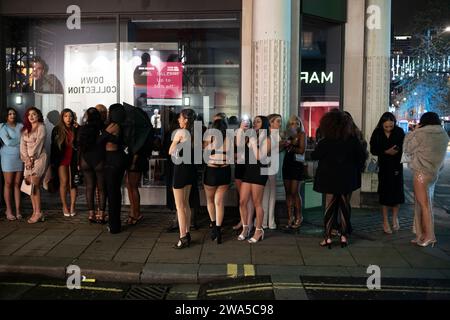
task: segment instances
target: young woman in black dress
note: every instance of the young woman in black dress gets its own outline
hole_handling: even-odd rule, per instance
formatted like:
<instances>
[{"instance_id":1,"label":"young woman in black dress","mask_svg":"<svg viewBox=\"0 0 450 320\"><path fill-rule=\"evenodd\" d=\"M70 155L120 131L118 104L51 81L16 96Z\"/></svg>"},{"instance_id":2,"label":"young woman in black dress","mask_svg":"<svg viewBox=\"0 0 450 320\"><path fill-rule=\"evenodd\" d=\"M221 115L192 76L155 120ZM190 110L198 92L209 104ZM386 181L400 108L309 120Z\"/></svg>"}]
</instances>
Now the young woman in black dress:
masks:
<instances>
[{"instance_id":1,"label":"young woman in black dress","mask_svg":"<svg viewBox=\"0 0 450 320\"><path fill-rule=\"evenodd\" d=\"M238 146L244 146L246 139L244 135L246 131L252 127L250 119L246 118L241 119L240 127L236 130L235 145L235 170L234 172L236 189L238 193L238 197L239 199L242 182L245 175L245 166L246 157L245 150L238 150ZM248 226L250 231L252 229L254 217L254 208L253 203L250 198L247 207L248 217L246 222L242 223L241 219L238 224L232 227L233 230L240 230L243 224Z\"/></svg>"},{"instance_id":2,"label":"young woman in black dress","mask_svg":"<svg viewBox=\"0 0 450 320\"><path fill-rule=\"evenodd\" d=\"M219 130L221 134L221 139L216 139L211 135L206 134L205 150L210 155L205 164L207 164L204 175L204 187L206 196L208 212L210 217L212 226L211 235L211 240L216 240L219 245L222 241L221 229L224 216L224 197L229 188L229 184L231 183L231 170L230 165L227 161L227 155L229 152L229 142L226 137L227 123L222 119L218 119L213 122L211 129Z\"/></svg>"},{"instance_id":3,"label":"young woman in black dress","mask_svg":"<svg viewBox=\"0 0 450 320\"><path fill-rule=\"evenodd\" d=\"M168 153L172 156L172 161L176 160L173 171L173 190L177 211L180 236L179 240L174 246L175 249L181 249L190 246L191 238L190 234L191 216L191 210L189 204L189 197L192 186L196 177L196 168L193 159L194 122L196 118L195 112L191 109L183 109L180 114L178 120L180 128L176 132ZM191 157L185 162L181 153L191 147Z\"/></svg>"},{"instance_id":4,"label":"young woman in black dress","mask_svg":"<svg viewBox=\"0 0 450 320\"><path fill-rule=\"evenodd\" d=\"M256 215L256 225L255 232L252 238L248 240L251 243L256 243L264 238L264 231L262 227L264 212L262 204L264 189L268 179L268 174L264 174L263 169L267 167L265 163L267 160L268 150L270 150L270 139L269 122L266 116L256 116L252 125L257 135L249 138L249 141L246 145L247 151L249 155L249 160L246 164L245 171L240 196L240 203L241 221L247 221L248 215L247 207L249 199L251 198L255 207ZM249 236L249 229L248 225L243 225L243 229L237 240L243 241Z\"/></svg>"},{"instance_id":5,"label":"young woman in black dress","mask_svg":"<svg viewBox=\"0 0 450 320\"><path fill-rule=\"evenodd\" d=\"M403 143L405 136L403 129L397 126L396 119L392 113L386 112L381 117L375 130L374 130L370 140L370 150L372 154L378 156L378 161L379 169L378 176L379 182L378 187L379 201L382 207L383 221L383 229L386 234L391 234L393 230L398 231L400 227L399 225L398 216L400 205L404 203L403 168L401 161ZM388 212L390 208L392 211L392 230L388 218Z\"/></svg>"},{"instance_id":6,"label":"young woman in black dress","mask_svg":"<svg viewBox=\"0 0 450 320\"><path fill-rule=\"evenodd\" d=\"M286 129L284 147L286 152L284 157L282 171L284 184L286 195L286 205L288 213L288 223L286 228L298 229L301 225L303 220L303 216L301 212L302 204L302 200L300 196L300 187L301 183L304 179L306 140L306 136L303 125L300 118L294 115L290 117ZM295 211L295 222L292 215L293 207Z\"/></svg>"}]
</instances>

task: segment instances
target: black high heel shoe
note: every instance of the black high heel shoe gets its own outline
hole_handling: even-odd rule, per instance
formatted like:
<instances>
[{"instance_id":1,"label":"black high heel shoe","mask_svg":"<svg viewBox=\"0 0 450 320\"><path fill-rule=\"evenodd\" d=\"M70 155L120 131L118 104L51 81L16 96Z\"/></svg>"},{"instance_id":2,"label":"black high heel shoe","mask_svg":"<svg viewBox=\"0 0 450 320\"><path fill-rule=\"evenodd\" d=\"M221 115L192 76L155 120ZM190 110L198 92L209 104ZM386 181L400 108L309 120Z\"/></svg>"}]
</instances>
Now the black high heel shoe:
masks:
<instances>
[{"instance_id":1,"label":"black high heel shoe","mask_svg":"<svg viewBox=\"0 0 450 320\"><path fill-rule=\"evenodd\" d=\"M217 244L221 244L222 242L222 237L221 226L217 226L216 230L217 230L216 234L217 238Z\"/></svg>"},{"instance_id":2,"label":"black high heel shoe","mask_svg":"<svg viewBox=\"0 0 450 320\"><path fill-rule=\"evenodd\" d=\"M212 241L216 240L216 239L218 236L217 232L218 233L217 227L214 221L214 224L212 228L211 227L210 236Z\"/></svg>"},{"instance_id":3,"label":"black high heel shoe","mask_svg":"<svg viewBox=\"0 0 450 320\"><path fill-rule=\"evenodd\" d=\"M348 241L347 237L343 236L342 235L340 239L341 247L342 248L344 248L348 246Z\"/></svg>"},{"instance_id":4,"label":"black high heel shoe","mask_svg":"<svg viewBox=\"0 0 450 320\"><path fill-rule=\"evenodd\" d=\"M182 249L190 246L190 244L189 240L187 236L180 238L178 242L173 247L173 248L178 249Z\"/></svg>"},{"instance_id":5,"label":"black high heel shoe","mask_svg":"<svg viewBox=\"0 0 450 320\"><path fill-rule=\"evenodd\" d=\"M322 247L328 247L328 249L329 249L333 248L331 247L332 241L330 238L326 238L328 239L325 239L321 242L318 244Z\"/></svg>"}]
</instances>

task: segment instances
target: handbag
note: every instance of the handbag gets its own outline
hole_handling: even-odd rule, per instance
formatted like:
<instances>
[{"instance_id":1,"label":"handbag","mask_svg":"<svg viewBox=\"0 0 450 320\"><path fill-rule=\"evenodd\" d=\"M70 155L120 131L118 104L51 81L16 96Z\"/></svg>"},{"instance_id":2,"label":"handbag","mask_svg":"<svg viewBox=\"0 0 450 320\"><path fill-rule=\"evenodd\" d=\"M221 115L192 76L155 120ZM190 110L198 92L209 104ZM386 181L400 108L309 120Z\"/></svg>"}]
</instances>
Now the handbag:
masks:
<instances>
[{"instance_id":1,"label":"handbag","mask_svg":"<svg viewBox=\"0 0 450 320\"><path fill-rule=\"evenodd\" d=\"M20 190L24 193L31 196L33 193L34 185L30 182L28 182L26 178L24 179L23 179Z\"/></svg>"},{"instance_id":2,"label":"handbag","mask_svg":"<svg viewBox=\"0 0 450 320\"><path fill-rule=\"evenodd\" d=\"M295 160L296 162L300 162L304 163L305 161L305 154L295 154Z\"/></svg>"},{"instance_id":3,"label":"handbag","mask_svg":"<svg viewBox=\"0 0 450 320\"><path fill-rule=\"evenodd\" d=\"M379 171L379 167L378 162L375 158L371 158L367 166L367 171L370 173L378 173Z\"/></svg>"}]
</instances>

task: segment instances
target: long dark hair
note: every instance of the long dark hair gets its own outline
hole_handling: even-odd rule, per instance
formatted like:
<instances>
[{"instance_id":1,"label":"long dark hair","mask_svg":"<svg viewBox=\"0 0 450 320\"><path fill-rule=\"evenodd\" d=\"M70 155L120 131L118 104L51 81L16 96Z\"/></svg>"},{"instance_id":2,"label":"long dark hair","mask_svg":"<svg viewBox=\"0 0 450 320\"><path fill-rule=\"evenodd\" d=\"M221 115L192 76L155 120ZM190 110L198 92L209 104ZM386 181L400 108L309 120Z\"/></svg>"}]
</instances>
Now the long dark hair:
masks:
<instances>
[{"instance_id":1,"label":"long dark hair","mask_svg":"<svg viewBox=\"0 0 450 320\"><path fill-rule=\"evenodd\" d=\"M319 125L321 135L325 138L335 140L346 140L352 136L352 122L346 114L338 109L334 109L324 115L321 120Z\"/></svg>"},{"instance_id":2,"label":"long dark hair","mask_svg":"<svg viewBox=\"0 0 450 320\"><path fill-rule=\"evenodd\" d=\"M22 132L25 132L30 133L32 129L32 125L29 120L28 117L31 111L35 111L37 113L38 117L38 122L43 123L44 121L42 113L38 108L34 107L31 107L27 109L24 115L23 121L23 125Z\"/></svg>"},{"instance_id":3,"label":"long dark hair","mask_svg":"<svg viewBox=\"0 0 450 320\"><path fill-rule=\"evenodd\" d=\"M78 142L83 152L87 147L95 146L100 130L104 127L103 123L101 113L95 108L91 107L85 112L84 119L84 124L79 132Z\"/></svg>"},{"instance_id":4,"label":"long dark hair","mask_svg":"<svg viewBox=\"0 0 450 320\"><path fill-rule=\"evenodd\" d=\"M394 122L394 126L397 126L397 121L395 115L390 112L385 112L381 117L377 125L377 128L383 130L383 124L388 121L390 121Z\"/></svg>"},{"instance_id":5,"label":"long dark hair","mask_svg":"<svg viewBox=\"0 0 450 320\"><path fill-rule=\"evenodd\" d=\"M6 114L4 118L4 122L6 123L8 122L9 112L12 111L15 113L16 117L15 122L16 120L16 124L18 121L18 117L17 119L18 115L16 109L12 108L13 107L8 107L6 110Z\"/></svg>"},{"instance_id":6,"label":"long dark hair","mask_svg":"<svg viewBox=\"0 0 450 320\"><path fill-rule=\"evenodd\" d=\"M214 121L211 127L212 129L216 129L220 131L222 134L223 139L227 138L226 137L226 131L228 127L226 121L223 119L218 119Z\"/></svg>"},{"instance_id":7,"label":"long dark hair","mask_svg":"<svg viewBox=\"0 0 450 320\"><path fill-rule=\"evenodd\" d=\"M420 128L431 125L441 125L441 121L438 114L434 112L427 112L423 114L420 119L419 126Z\"/></svg>"},{"instance_id":8,"label":"long dark hair","mask_svg":"<svg viewBox=\"0 0 450 320\"><path fill-rule=\"evenodd\" d=\"M57 132L56 139L56 143L59 149L61 149L62 144L67 141L67 131L69 130L73 130L73 126L75 121L75 116L74 112L70 109L66 108L61 111L59 121L56 127L56 134ZM70 113L72 117L72 120L70 124L69 128L67 128L65 123L64 122L64 117L66 113Z\"/></svg>"},{"instance_id":9,"label":"long dark hair","mask_svg":"<svg viewBox=\"0 0 450 320\"><path fill-rule=\"evenodd\" d=\"M196 114L194 110L190 109L183 109L180 113L180 117L182 114L183 118L184 118L188 120L188 122L186 128L191 134L191 135L193 139L194 131L194 123L196 119Z\"/></svg>"}]
</instances>

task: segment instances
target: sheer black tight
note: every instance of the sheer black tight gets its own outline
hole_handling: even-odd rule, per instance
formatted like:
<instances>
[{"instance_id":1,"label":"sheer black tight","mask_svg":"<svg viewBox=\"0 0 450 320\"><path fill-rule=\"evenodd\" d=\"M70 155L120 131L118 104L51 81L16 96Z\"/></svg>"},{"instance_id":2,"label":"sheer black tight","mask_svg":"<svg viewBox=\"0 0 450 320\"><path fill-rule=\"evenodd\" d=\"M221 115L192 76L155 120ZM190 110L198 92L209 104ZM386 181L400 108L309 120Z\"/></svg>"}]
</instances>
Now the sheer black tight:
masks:
<instances>
[{"instance_id":1,"label":"sheer black tight","mask_svg":"<svg viewBox=\"0 0 450 320\"><path fill-rule=\"evenodd\" d=\"M80 162L82 172L83 172L86 190L86 199L89 212L90 211L94 211L95 209L96 187L98 189L99 201L98 206L100 211L105 211L106 204L105 185L103 162L101 162L94 168L89 165L82 157Z\"/></svg>"}]
</instances>

